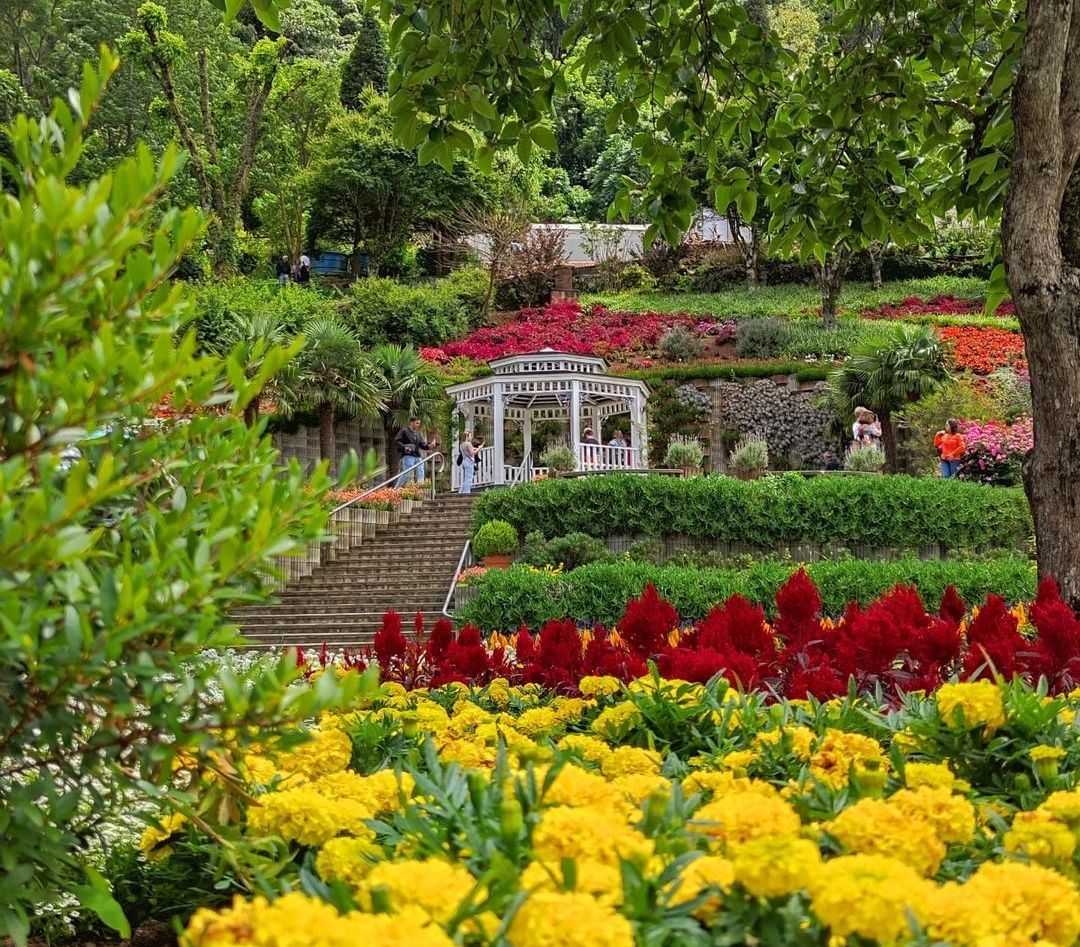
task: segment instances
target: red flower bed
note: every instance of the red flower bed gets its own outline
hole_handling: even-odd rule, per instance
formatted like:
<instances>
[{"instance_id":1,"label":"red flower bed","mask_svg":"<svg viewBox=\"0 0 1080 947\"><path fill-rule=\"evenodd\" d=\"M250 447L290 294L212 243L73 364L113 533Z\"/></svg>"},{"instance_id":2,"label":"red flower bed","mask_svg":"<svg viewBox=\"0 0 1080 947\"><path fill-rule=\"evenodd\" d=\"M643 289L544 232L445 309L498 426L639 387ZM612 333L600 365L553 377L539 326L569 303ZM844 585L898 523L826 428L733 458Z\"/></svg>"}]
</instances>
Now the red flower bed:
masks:
<instances>
[{"instance_id":1,"label":"red flower bed","mask_svg":"<svg viewBox=\"0 0 1080 947\"><path fill-rule=\"evenodd\" d=\"M939 295L928 300L924 300L916 296L909 297L896 304L888 304L862 311L861 317L871 319L909 319L924 316L982 314L985 304L979 300L958 299L948 295ZM1015 306L1010 300L1000 304L994 314L998 316L1015 316Z\"/></svg>"},{"instance_id":2,"label":"red flower bed","mask_svg":"<svg viewBox=\"0 0 1080 947\"><path fill-rule=\"evenodd\" d=\"M1061 598L1054 580L1044 580L1029 611L1010 609L994 594L967 620L967 607L950 586L936 613L929 612L915 589L899 586L864 609L853 602L838 623L822 617L820 595L807 573L800 569L777 593L778 618L769 626L762 608L734 595L695 626L680 629L676 610L649 585L641 597L630 602L617 631L579 629L571 619L547 622L535 636L524 629L508 640L496 634L485 644L478 629L466 625L455 638L450 621L440 620L426 639L419 614L411 640L403 634L401 616L388 612L371 650L344 658L346 666L363 667L376 658L384 680L398 681L410 687L458 682L481 686L500 676L514 683L537 683L564 693L576 693L582 675L610 675L626 682L646 672L648 660L655 661L664 677L703 682L719 673L742 688L761 688L792 698L826 699L847 694L850 681L861 694L880 688L887 694L933 688L955 676L968 679L1000 675L1033 681L1045 676L1053 691L1068 691L1080 681L1080 622Z\"/></svg>"},{"instance_id":3,"label":"red flower bed","mask_svg":"<svg viewBox=\"0 0 1080 947\"><path fill-rule=\"evenodd\" d=\"M734 327L726 323L700 322L687 314L655 313L635 313L610 310L598 304L585 309L576 301L565 301L538 308L523 309L506 324L481 328L461 340L448 343L441 348L423 348L420 355L430 362L445 363L457 356L484 362L510 355L530 353L546 348L578 355L612 355L655 350L661 336L675 325L686 325L701 335L732 336Z\"/></svg>"},{"instance_id":4,"label":"red flower bed","mask_svg":"<svg viewBox=\"0 0 1080 947\"><path fill-rule=\"evenodd\" d=\"M980 374L988 374L999 368L1008 367L1022 371L1027 367L1023 338L1020 333L991 327L946 326L938 328L939 335L954 346L954 360L958 367Z\"/></svg>"}]
</instances>

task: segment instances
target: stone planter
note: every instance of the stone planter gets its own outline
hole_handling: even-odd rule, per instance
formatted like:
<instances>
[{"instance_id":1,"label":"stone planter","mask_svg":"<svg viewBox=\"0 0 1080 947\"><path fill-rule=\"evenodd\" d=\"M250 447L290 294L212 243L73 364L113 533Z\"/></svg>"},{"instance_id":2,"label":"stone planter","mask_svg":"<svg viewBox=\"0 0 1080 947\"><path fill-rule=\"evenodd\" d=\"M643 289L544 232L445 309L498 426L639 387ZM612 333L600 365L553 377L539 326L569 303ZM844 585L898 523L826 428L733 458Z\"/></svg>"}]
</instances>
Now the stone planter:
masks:
<instances>
[{"instance_id":1,"label":"stone planter","mask_svg":"<svg viewBox=\"0 0 1080 947\"><path fill-rule=\"evenodd\" d=\"M491 555L483 558L483 563L486 568L493 569L505 569L509 568L513 561L513 556L509 555Z\"/></svg>"}]
</instances>

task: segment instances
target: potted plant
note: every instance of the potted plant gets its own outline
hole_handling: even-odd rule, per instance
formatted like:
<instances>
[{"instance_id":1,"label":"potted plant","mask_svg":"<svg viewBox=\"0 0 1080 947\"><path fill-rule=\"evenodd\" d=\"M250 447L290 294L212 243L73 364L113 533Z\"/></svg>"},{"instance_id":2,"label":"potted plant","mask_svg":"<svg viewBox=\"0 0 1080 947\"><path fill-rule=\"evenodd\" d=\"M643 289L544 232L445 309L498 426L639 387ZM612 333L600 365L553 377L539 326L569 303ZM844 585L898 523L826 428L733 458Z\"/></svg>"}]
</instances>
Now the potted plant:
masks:
<instances>
[{"instance_id":1,"label":"potted plant","mask_svg":"<svg viewBox=\"0 0 1080 947\"><path fill-rule=\"evenodd\" d=\"M684 476L690 476L700 474L704 459L704 451L700 442L695 438L679 435L675 435L670 440L664 458L664 465L669 468L679 468L683 470Z\"/></svg>"},{"instance_id":2,"label":"potted plant","mask_svg":"<svg viewBox=\"0 0 1080 947\"><path fill-rule=\"evenodd\" d=\"M492 520L482 525L477 531L472 542L472 549L475 556L483 560L485 566L489 568L503 569L508 568L518 547L518 537L515 528L506 521Z\"/></svg>"},{"instance_id":3,"label":"potted plant","mask_svg":"<svg viewBox=\"0 0 1080 947\"><path fill-rule=\"evenodd\" d=\"M729 465L739 479L746 480L758 479L768 467L768 449L766 439L757 435L744 435L736 444L729 460Z\"/></svg>"},{"instance_id":4,"label":"potted plant","mask_svg":"<svg viewBox=\"0 0 1080 947\"><path fill-rule=\"evenodd\" d=\"M875 443L857 444L847 453L844 463L844 469L849 471L880 474L885 464L885 455L883 449Z\"/></svg>"},{"instance_id":5,"label":"potted plant","mask_svg":"<svg viewBox=\"0 0 1080 947\"><path fill-rule=\"evenodd\" d=\"M567 444L554 444L544 451L540 458L541 466L546 467L556 476L575 471L577 467L577 459L572 449Z\"/></svg>"}]
</instances>

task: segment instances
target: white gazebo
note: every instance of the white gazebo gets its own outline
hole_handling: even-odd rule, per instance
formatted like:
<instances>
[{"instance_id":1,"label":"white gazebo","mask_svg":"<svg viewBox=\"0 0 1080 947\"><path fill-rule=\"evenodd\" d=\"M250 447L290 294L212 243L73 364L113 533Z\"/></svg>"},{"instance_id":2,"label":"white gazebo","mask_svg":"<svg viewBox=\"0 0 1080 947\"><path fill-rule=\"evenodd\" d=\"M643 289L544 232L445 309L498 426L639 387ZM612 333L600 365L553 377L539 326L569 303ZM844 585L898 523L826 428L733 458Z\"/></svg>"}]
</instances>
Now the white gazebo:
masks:
<instances>
[{"instance_id":1,"label":"white gazebo","mask_svg":"<svg viewBox=\"0 0 1080 947\"><path fill-rule=\"evenodd\" d=\"M491 360L492 375L447 387L447 393L454 400L453 431L460 430L459 419L464 418L464 428L475 432L483 426L486 444L479 454L474 483L478 485L501 485L524 482L534 473L547 472L532 458L532 437L534 421L560 421L568 423L567 442L577 459L578 471L611 471L647 468L646 402L650 390L643 381L611 376L604 358L568 354L546 349L537 352ZM589 426L600 440L603 420L621 415L627 415L628 447L583 443L583 429ZM521 460L506 458L505 433L508 422L520 426L524 440ZM460 485L461 467L452 464L453 487Z\"/></svg>"}]
</instances>

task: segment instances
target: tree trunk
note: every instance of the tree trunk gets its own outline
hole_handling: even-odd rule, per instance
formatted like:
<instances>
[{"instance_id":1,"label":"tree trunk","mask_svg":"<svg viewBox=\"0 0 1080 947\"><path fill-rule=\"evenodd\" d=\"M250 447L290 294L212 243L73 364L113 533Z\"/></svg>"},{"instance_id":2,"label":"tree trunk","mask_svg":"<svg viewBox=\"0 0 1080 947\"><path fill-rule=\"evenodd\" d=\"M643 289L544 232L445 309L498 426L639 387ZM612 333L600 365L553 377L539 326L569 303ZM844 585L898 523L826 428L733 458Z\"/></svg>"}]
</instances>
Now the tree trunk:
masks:
<instances>
[{"instance_id":1,"label":"tree trunk","mask_svg":"<svg viewBox=\"0 0 1080 947\"><path fill-rule=\"evenodd\" d=\"M887 472L892 473L898 472L898 451L896 433L889 412L878 412L882 435L882 444L885 454L885 467Z\"/></svg>"},{"instance_id":2,"label":"tree trunk","mask_svg":"<svg viewBox=\"0 0 1080 947\"><path fill-rule=\"evenodd\" d=\"M880 244L872 243L868 249L868 253L871 265L872 277L872 284L874 289L881 289L883 284L881 269L881 261L883 249Z\"/></svg>"},{"instance_id":3,"label":"tree trunk","mask_svg":"<svg viewBox=\"0 0 1080 947\"><path fill-rule=\"evenodd\" d=\"M386 474L387 478L399 472L400 465L400 459L397 454L394 444L394 439L397 433L396 429L389 418L385 418L383 425L385 449L385 458Z\"/></svg>"},{"instance_id":4,"label":"tree trunk","mask_svg":"<svg viewBox=\"0 0 1080 947\"><path fill-rule=\"evenodd\" d=\"M1030 0L1027 11L1027 33L1013 94L1014 143L1009 190L1002 225L1003 255L1007 278L1023 332L1031 378L1035 446L1024 463L1024 480L1034 519L1039 577L1054 576L1073 609L1080 608L1080 443L1080 240L1080 204L1075 176L1080 146L1080 1Z\"/></svg>"},{"instance_id":5,"label":"tree trunk","mask_svg":"<svg viewBox=\"0 0 1080 947\"><path fill-rule=\"evenodd\" d=\"M260 396L255 396L244 409L243 416L244 421L247 426L252 427L257 423L260 411Z\"/></svg>"},{"instance_id":6,"label":"tree trunk","mask_svg":"<svg viewBox=\"0 0 1080 947\"><path fill-rule=\"evenodd\" d=\"M824 264L818 265L816 269L818 281L821 293L823 322L826 328L837 328L837 304L840 298L847 261L847 251L839 250L828 255Z\"/></svg>"},{"instance_id":7,"label":"tree trunk","mask_svg":"<svg viewBox=\"0 0 1080 947\"><path fill-rule=\"evenodd\" d=\"M332 401L323 401L319 407L319 438L321 459L329 462L331 475L335 472L336 464L335 406Z\"/></svg>"}]
</instances>

